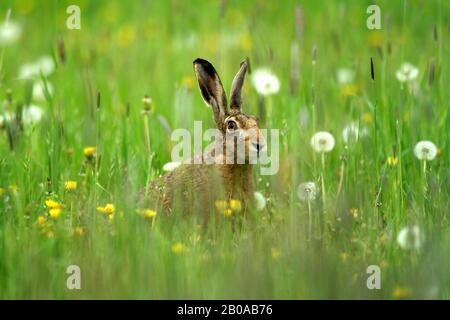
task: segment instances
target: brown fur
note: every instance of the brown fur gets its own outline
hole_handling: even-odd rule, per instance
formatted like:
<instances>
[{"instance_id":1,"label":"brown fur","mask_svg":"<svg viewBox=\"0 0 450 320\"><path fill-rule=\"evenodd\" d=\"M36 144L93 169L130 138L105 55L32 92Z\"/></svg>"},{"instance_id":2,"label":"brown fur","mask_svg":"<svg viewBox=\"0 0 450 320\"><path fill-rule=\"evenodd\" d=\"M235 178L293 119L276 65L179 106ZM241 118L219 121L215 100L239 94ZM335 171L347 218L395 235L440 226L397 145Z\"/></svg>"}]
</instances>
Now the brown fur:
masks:
<instances>
[{"instance_id":1,"label":"brown fur","mask_svg":"<svg viewBox=\"0 0 450 320\"><path fill-rule=\"evenodd\" d=\"M223 200L236 199L241 201L245 210L249 201L253 196L253 164L237 164L235 160L234 164L226 164L224 154L215 155L213 150L210 154L204 153L196 157L207 157L216 159L216 164L194 164L193 159L187 161L174 170L155 180L140 193L140 206L162 207L168 214L174 208L178 208L187 213L196 212L208 214L214 206L215 200ZM219 78L215 70L209 62L198 58L193 64L195 69L202 95L206 103L213 109L214 117L217 127L225 137L228 121L233 120L237 125L239 130L245 132L250 129L254 129L253 135L245 138L246 153L253 144L260 144L262 140L256 117L244 115L241 111L242 98L241 94L245 73L247 69L247 62L242 62L240 70L233 81L230 106L230 111L227 110L225 94ZM226 139L223 140L223 148L227 143Z\"/></svg>"}]
</instances>

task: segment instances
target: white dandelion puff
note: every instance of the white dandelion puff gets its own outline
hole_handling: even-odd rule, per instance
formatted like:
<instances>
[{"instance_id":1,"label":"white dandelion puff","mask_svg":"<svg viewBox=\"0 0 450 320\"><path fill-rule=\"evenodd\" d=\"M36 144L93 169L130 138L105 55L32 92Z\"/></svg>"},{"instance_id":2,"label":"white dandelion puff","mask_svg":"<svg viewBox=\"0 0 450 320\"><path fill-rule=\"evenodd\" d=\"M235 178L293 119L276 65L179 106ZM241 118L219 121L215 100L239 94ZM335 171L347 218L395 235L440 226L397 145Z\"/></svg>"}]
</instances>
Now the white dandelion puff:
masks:
<instances>
[{"instance_id":1,"label":"white dandelion puff","mask_svg":"<svg viewBox=\"0 0 450 320\"><path fill-rule=\"evenodd\" d=\"M362 137L367 135L367 129L365 128L361 128L355 123L351 123L345 127L342 132L342 137L345 143L348 144L354 144Z\"/></svg>"},{"instance_id":2,"label":"white dandelion puff","mask_svg":"<svg viewBox=\"0 0 450 320\"><path fill-rule=\"evenodd\" d=\"M0 46L4 46L13 44L17 42L20 38L22 33L22 29L20 25L17 23L13 21L9 20L4 22L0 24Z\"/></svg>"},{"instance_id":3,"label":"white dandelion puff","mask_svg":"<svg viewBox=\"0 0 450 320\"><path fill-rule=\"evenodd\" d=\"M163 171L169 172L174 170L182 164L179 162L169 162L165 164L164 163L163 169L162 167Z\"/></svg>"},{"instance_id":4,"label":"white dandelion puff","mask_svg":"<svg viewBox=\"0 0 450 320\"><path fill-rule=\"evenodd\" d=\"M13 116L10 112L6 112L2 115L1 113L0 116L0 129L2 129L6 123L11 121L13 117Z\"/></svg>"},{"instance_id":5,"label":"white dandelion puff","mask_svg":"<svg viewBox=\"0 0 450 320\"><path fill-rule=\"evenodd\" d=\"M273 73L266 69L259 69L254 71L252 78L252 82L255 88L258 93L265 96L272 95L278 93L280 88L280 84L279 80Z\"/></svg>"},{"instance_id":6,"label":"white dandelion puff","mask_svg":"<svg viewBox=\"0 0 450 320\"><path fill-rule=\"evenodd\" d=\"M19 70L19 79L29 79L33 78L37 76L39 72L37 65L34 63L26 63L21 66Z\"/></svg>"},{"instance_id":7,"label":"white dandelion puff","mask_svg":"<svg viewBox=\"0 0 450 320\"><path fill-rule=\"evenodd\" d=\"M44 76L48 76L54 72L55 68L55 64L53 58L50 56L46 55L39 58L36 64L39 71L40 73L41 71Z\"/></svg>"},{"instance_id":8,"label":"white dandelion puff","mask_svg":"<svg viewBox=\"0 0 450 320\"><path fill-rule=\"evenodd\" d=\"M41 107L34 105L29 105L22 110L22 123L27 126L28 125L33 125L39 123L42 118L44 113Z\"/></svg>"},{"instance_id":9,"label":"white dandelion puff","mask_svg":"<svg viewBox=\"0 0 450 320\"><path fill-rule=\"evenodd\" d=\"M412 226L408 227L405 227L401 229L397 236L397 242L399 246L403 249L414 249L419 250L422 245L424 241L424 236L419 227L417 226Z\"/></svg>"},{"instance_id":10,"label":"white dandelion puff","mask_svg":"<svg viewBox=\"0 0 450 320\"><path fill-rule=\"evenodd\" d=\"M348 68L341 68L337 70L336 74L338 83L342 85L353 83L355 74L353 70Z\"/></svg>"},{"instance_id":11,"label":"white dandelion puff","mask_svg":"<svg viewBox=\"0 0 450 320\"><path fill-rule=\"evenodd\" d=\"M315 133L311 139L311 145L314 150L315 151L319 153L328 152L332 151L335 145L335 140L333 136L333 135L328 132L324 131L320 131L320 132Z\"/></svg>"},{"instance_id":12,"label":"white dandelion puff","mask_svg":"<svg viewBox=\"0 0 450 320\"><path fill-rule=\"evenodd\" d=\"M262 193L257 191L258 192L254 192L254 196L256 207L257 210L259 211L263 210L266 206L266 199Z\"/></svg>"},{"instance_id":13,"label":"white dandelion puff","mask_svg":"<svg viewBox=\"0 0 450 320\"><path fill-rule=\"evenodd\" d=\"M430 161L434 159L436 157L437 153L437 148L435 144L433 142L429 141L420 141L415 145L414 149L414 153L416 157L420 160L425 160Z\"/></svg>"},{"instance_id":14,"label":"white dandelion puff","mask_svg":"<svg viewBox=\"0 0 450 320\"><path fill-rule=\"evenodd\" d=\"M19 79L33 79L39 77L41 74L45 76L49 76L53 73L55 69L55 65L52 57L47 55L39 58L36 62L23 64L19 70Z\"/></svg>"},{"instance_id":15,"label":"white dandelion puff","mask_svg":"<svg viewBox=\"0 0 450 320\"><path fill-rule=\"evenodd\" d=\"M316 199L317 194L319 190L315 183L313 182L304 182L299 185L297 189L297 194L298 198L302 201L312 201Z\"/></svg>"},{"instance_id":16,"label":"white dandelion puff","mask_svg":"<svg viewBox=\"0 0 450 320\"><path fill-rule=\"evenodd\" d=\"M409 63L403 63L400 68L396 71L396 76L399 82L410 82L414 80L418 77L419 71L416 67Z\"/></svg>"},{"instance_id":17,"label":"white dandelion puff","mask_svg":"<svg viewBox=\"0 0 450 320\"><path fill-rule=\"evenodd\" d=\"M38 102L46 101L46 96L45 94L46 90L46 86L49 94L51 97L53 94L53 88L52 84L48 81L46 81L46 85L45 87L45 85L43 81L39 81L35 83L34 83L32 91L32 96L35 101L40 101Z\"/></svg>"}]
</instances>

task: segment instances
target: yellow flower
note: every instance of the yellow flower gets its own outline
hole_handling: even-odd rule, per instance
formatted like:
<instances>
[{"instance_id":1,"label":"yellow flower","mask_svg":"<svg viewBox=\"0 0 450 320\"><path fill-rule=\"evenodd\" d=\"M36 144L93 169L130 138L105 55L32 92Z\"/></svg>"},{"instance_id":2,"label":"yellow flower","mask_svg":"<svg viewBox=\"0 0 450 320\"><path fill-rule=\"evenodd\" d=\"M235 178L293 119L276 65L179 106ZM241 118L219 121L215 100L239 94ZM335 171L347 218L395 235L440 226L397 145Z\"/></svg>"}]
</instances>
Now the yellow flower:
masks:
<instances>
[{"instance_id":1,"label":"yellow flower","mask_svg":"<svg viewBox=\"0 0 450 320\"><path fill-rule=\"evenodd\" d=\"M14 195L18 193L18 186L16 185L10 185L8 188L9 192Z\"/></svg>"},{"instance_id":2,"label":"yellow flower","mask_svg":"<svg viewBox=\"0 0 450 320\"><path fill-rule=\"evenodd\" d=\"M251 51L252 47L252 39L249 33L244 33L240 35L239 42L242 49L246 51Z\"/></svg>"},{"instance_id":3,"label":"yellow flower","mask_svg":"<svg viewBox=\"0 0 450 320\"><path fill-rule=\"evenodd\" d=\"M341 94L344 96L355 96L358 92L358 86L357 86L353 84L346 84L341 87Z\"/></svg>"},{"instance_id":4,"label":"yellow flower","mask_svg":"<svg viewBox=\"0 0 450 320\"><path fill-rule=\"evenodd\" d=\"M195 81L194 77L190 76L186 76L182 79L181 83L183 86L189 89L193 89L195 85Z\"/></svg>"},{"instance_id":5,"label":"yellow flower","mask_svg":"<svg viewBox=\"0 0 450 320\"><path fill-rule=\"evenodd\" d=\"M227 209L228 205L227 201L223 200L217 200L219 201L215 201L215 205L218 211L223 212Z\"/></svg>"},{"instance_id":6,"label":"yellow flower","mask_svg":"<svg viewBox=\"0 0 450 320\"><path fill-rule=\"evenodd\" d=\"M46 207L50 210L53 209L61 209L62 207L62 205L56 201L55 201L51 199L47 199L45 202Z\"/></svg>"},{"instance_id":7,"label":"yellow flower","mask_svg":"<svg viewBox=\"0 0 450 320\"><path fill-rule=\"evenodd\" d=\"M343 253L340 253L340 257L341 261L345 263L348 259L349 258L349 254L345 252L341 252Z\"/></svg>"},{"instance_id":8,"label":"yellow flower","mask_svg":"<svg viewBox=\"0 0 450 320\"><path fill-rule=\"evenodd\" d=\"M36 221L37 225L40 227L44 227L46 223L46 219L43 215L39 215Z\"/></svg>"},{"instance_id":9,"label":"yellow flower","mask_svg":"<svg viewBox=\"0 0 450 320\"><path fill-rule=\"evenodd\" d=\"M399 161L397 157L393 156L389 156L387 159L387 164L391 167L397 166L398 162Z\"/></svg>"},{"instance_id":10,"label":"yellow flower","mask_svg":"<svg viewBox=\"0 0 450 320\"><path fill-rule=\"evenodd\" d=\"M17 3L16 10L22 15L27 15L35 8L36 4L36 2L32 0L30 1L22 1Z\"/></svg>"},{"instance_id":11,"label":"yellow flower","mask_svg":"<svg viewBox=\"0 0 450 320\"><path fill-rule=\"evenodd\" d=\"M371 31L369 34L368 39L369 45L373 47L377 47L382 45L383 40L383 36L381 32L375 31Z\"/></svg>"},{"instance_id":12,"label":"yellow flower","mask_svg":"<svg viewBox=\"0 0 450 320\"><path fill-rule=\"evenodd\" d=\"M233 214L233 210L230 208L228 208L224 210L223 213L226 217L231 217Z\"/></svg>"},{"instance_id":13,"label":"yellow flower","mask_svg":"<svg viewBox=\"0 0 450 320\"><path fill-rule=\"evenodd\" d=\"M113 204L109 203L104 206L98 206L97 209L98 212L103 213L107 215L111 215L115 212L115 208Z\"/></svg>"},{"instance_id":14,"label":"yellow flower","mask_svg":"<svg viewBox=\"0 0 450 320\"><path fill-rule=\"evenodd\" d=\"M135 40L136 36L136 31L134 26L132 25L126 25L122 27L121 27L118 32L118 42L119 46L125 48L125 47L129 47Z\"/></svg>"},{"instance_id":15,"label":"yellow flower","mask_svg":"<svg viewBox=\"0 0 450 320\"><path fill-rule=\"evenodd\" d=\"M76 181L68 180L70 181L66 181L64 185L66 190L69 191L75 190L77 187L77 183Z\"/></svg>"},{"instance_id":16,"label":"yellow flower","mask_svg":"<svg viewBox=\"0 0 450 320\"><path fill-rule=\"evenodd\" d=\"M76 227L74 230L74 235L78 236L82 236L84 233L84 229L81 227Z\"/></svg>"},{"instance_id":17,"label":"yellow flower","mask_svg":"<svg viewBox=\"0 0 450 320\"><path fill-rule=\"evenodd\" d=\"M389 237L387 233L383 233L380 237L379 240L381 244L387 244L389 240Z\"/></svg>"},{"instance_id":18,"label":"yellow flower","mask_svg":"<svg viewBox=\"0 0 450 320\"><path fill-rule=\"evenodd\" d=\"M0 187L0 195L1 197L4 193L4 189Z\"/></svg>"},{"instance_id":19,"label":"yellow flower","mask_svg":"<svg viewBox=\"0 0 450 320\"><path fill-rule=\"evenodd\" d=\"M241 201L235 199L231 199L229 202L229 205L232 210L237 212L241 212L242 210L242 206Z\"/></svg>"},{"instance_id":20,"label":"yellow flower","mask_svg":"<svg viewBox=\"0 0 450 320\"><path fill-rule=\"evenodd\" d=\"M154 218L157 214L158 213L154 210L148 209L144 209L146 210L142 210L142 215L146 218L150 219Z\"/></svg>"},{"instance_id":21,"label":"yellow flower","mask_svg":"<svg viewBox=\"0 0 450 320\"><path fill-rule=\"evenodd\" d=\"M173 244L171 249L173 253L177 254L181 254L185 252L186 250L186 246L182 243L178 242L178 243Z\"/></svg>"},{"instance_id":22,"label":"yellow flower","mask_svg":"<svg viewBox=\"0 0 450 320\"><path fill-rule=\"evenodd\" d=\"M367 112L363 114L362 117L363 122L367 124L371 124L373 121L373 117L371 113L369 112Z\"/></svg>"},{"instance_id":23,"label":"yellow flower","mask_svg":"<svg viewBox=\"0 0 450 320\"><path fill-rule=\"evenodd\" d=\"M233 215L233 213L237 213L242 211L242 205L241 201L234 199L230 199L229 201L221 200L216 201L215 204L217 210L227 217L229 217Z\"/></svg>"},{"instance_id":24,"label":"yellow flower","mask_svg":"<svg viewBox=\"0 0 450 320\"><path fill-rule=\"evenodd\" d=\"M358 217L358 209L356 208L352 208L348 211L350 211L350 215L355 219L359 218Z\"/></svg>"},{"instance_id":25,"label":"yellow flower","mask_svg":"<svg viewBox=\"0 0 450 320\"><path fill-rule=\"evenodd\" d=\"M105 21L105 23L110 24L114 23L118 20L123 9L119 3L115 2L108 2L108 4L104 6L103 7L100 13L101 21Z\"/></svg>"},{"instance_id":26,"label":"yellow flower","mask_svg":"<svg viewBox=\"0 0 450 320\"><path fill-rule=\"evenodd\" d=\"M272 259L276 260L277 259L281 256L281 251L275 248L273 248L272 247L271 252Z\"/></svg>"},{"instance_id":27,"label":"yellow flower","mask_svg":"<svg viewBox=\"0 0 450 320\"><path fill-rule=\"evenodd\" d=\"M96 152L96 148L94 147L85 147L83 150L84 155L89 159L95 156Z\"/></svg>"},{"instance_id":28,"label":"yellow flower","mask_svg":"<svg viewBox=\"0 0 450 320\"><path fill-rule=\"evenodd\" d=\"M411 289L410 289L406 287L396 286L398 287L395 287L392 293L392 296L396 299L405 299L411 296Z\"/></svg>"},{"instance_id":29,"label":"yellow flower","mask_svg":"<svg viewBox=\"0 0 450 320\"><path fill-rule=\"evenodd\" d=\"M109 221L112 221L114 218L114 214L110 214L107 216Z\"/></svg>"},{"instance_id":30,"label":"yellow flower","mask_svg":"<svg viewBox=\"0 0 450 320\"><path fill-rule=\"evenodd\" d=\"M61 213L61 209L59 208L53 208L49 210L49 214L51 218L56 220L57 219L60 217Z\"/></svg>"}]
</instances>

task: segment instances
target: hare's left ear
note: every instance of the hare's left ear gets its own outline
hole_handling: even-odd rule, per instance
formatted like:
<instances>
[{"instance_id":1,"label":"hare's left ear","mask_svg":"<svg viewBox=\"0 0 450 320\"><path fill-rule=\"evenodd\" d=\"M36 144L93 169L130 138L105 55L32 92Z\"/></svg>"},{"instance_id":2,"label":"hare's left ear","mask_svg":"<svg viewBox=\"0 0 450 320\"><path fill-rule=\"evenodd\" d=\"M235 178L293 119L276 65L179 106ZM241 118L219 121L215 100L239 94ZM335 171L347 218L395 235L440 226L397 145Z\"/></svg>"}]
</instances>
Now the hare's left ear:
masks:
<instances>
[{"instance_id":1,"label":"hare's left ear","mask_svg":"<svg viewBox=\"0 0 450 320\"><path fill-rule=\"evenodd\" d=\"M212 64L206 60L198 58L193 62L195 72L198 82L202 96L204 100L213 110L214 118L217 125L219 128L222 124L222 120L227 112L227 102L225 92L222 85L220 78Z\"/></svg>"},{"instance_id":2,"label":"hare's left ear","mask_svg":"<svg viewBox=\"0 0 450 320\"><path fill-rule=\"evenodd\" d=\"M242 61L240 65L240 69L236 75L232 83L231 93L230 98L230 109L240 111L242 104L242 88L244 83L245 75L247 71L249 63L247 58L246 60Z\"/></svg>"}]
</instances>

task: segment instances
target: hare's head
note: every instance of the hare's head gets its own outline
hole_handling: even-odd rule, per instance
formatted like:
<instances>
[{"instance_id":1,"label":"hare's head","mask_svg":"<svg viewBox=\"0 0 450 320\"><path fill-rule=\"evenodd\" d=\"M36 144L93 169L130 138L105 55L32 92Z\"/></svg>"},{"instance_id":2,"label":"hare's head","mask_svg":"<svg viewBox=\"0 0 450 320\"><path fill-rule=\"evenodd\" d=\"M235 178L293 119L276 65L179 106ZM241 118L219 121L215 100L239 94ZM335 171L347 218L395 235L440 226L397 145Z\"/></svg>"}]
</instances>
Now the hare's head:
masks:
<instances>
[{"instance_id":1,"label":"hare's head","mask_svg":"<svg viewBox=\"0 0 450 320\"><path fill-rule=\"evenodd\" d=\"M259 127L257 117L242 113L242 89L248 66L247 59L240 64L240 69L232 82L229 108L228 108L226 95L219 76L212 64L205 60L199 58L194 61L194 68L202 96L207 105L212 108L216 125L223 137L224 146L227 150L234 150L233 157L241 160L244 159L247 161L251 155L259 156L260 151L265 147L265 141Z\"/></svg>"}]
</instances>

